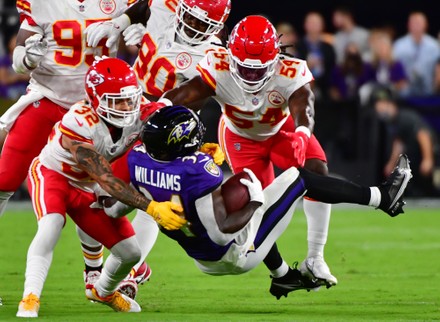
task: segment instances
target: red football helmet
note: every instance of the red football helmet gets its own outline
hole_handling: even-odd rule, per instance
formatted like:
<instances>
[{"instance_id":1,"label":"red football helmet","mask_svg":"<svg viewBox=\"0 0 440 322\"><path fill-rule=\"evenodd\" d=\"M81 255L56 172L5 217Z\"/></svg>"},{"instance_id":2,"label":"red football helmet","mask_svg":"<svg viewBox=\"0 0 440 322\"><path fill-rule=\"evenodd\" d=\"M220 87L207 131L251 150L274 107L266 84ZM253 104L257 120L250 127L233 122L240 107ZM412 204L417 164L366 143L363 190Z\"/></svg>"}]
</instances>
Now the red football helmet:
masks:
<instances>
[{"instance_id":1,"label":"red football helmet","mask_svg":"<svg viewBox=\"0 0 440 322\"><path fill-rule=\"evenodd\" d=\"M123 60L116 58L100 58L93 63L86 74L85 81L85 87L87 95L91 105L96 111L99 116L109 123L120 128L133 125L139 115L142 93L142 89L138 84L136 76L132 68Z\"/></svg>"},{"instance_id":2,"label":"red football helmet","mask_svg":"<svg viewBox=\"0 0 440 322\"><path fill-rule=\"evenodd\" d=\"M224 24L228 17L231 9L231 0L179 0L176 10L176 21L175 26L176 34L184 41L192 45L197 45L202 43L208 39L211 36L216 34L223 28ZM196 29L196 26L200 26L200 22L207 28L200 28L205 30ZM192 23L193 18L199 20L198 23Z\"/></svg>"},{"instance_id":3,"label":"red football helmet","mask_svg":"<svg viewBox=\"0 0 440 322\"><path fill-rule=\"evenodd\" d=\"M254 93L260 90L270 79L275 71L275 66L278 61L280 48L277 34L273 25L264 16L248 16L240 21L232 30L228 44L228 51L230 58L230 71L236 83L245 91L249 93Z\"/></svg>"}]
</instances>

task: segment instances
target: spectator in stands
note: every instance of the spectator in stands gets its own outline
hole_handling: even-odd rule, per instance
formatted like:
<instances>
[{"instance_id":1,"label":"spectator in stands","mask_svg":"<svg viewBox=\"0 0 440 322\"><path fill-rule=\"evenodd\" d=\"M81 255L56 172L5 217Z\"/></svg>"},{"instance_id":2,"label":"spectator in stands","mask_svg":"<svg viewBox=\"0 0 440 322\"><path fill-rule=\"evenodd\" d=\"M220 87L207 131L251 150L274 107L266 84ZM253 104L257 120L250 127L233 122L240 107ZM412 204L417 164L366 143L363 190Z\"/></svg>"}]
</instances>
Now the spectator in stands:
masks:
<instances>
[{"instance_id":1,"label":"spectator in stands","mask_svg":"<svg viewBox=\"0 0 440 322\"><path fill-rule=\"evenodd\" d=\"M18 74L13 70L12 65L12 54L15 47L16 37L16 33L10 37L8 43L7 50L6 54L0 57L0 98L11 100L17 100L21 95L25 94L26 90L29 80L29 75L22 74Z\"/></svg>"},{"instance_id":2,"label":"spectator in stands","mask_svg":"<svg viewBox=\"0 0 440 322\"><path fill-rule=\"evenodd\" d=\"M359 118L359 110L358 108L360 100L359 90L365 84L374 81L375 77L373 67L368 63L364 62L358 49L356 44L351 43L347 46L344 60L341 65L336 65L332 72L330 92L332 114L325 120L334 126L330 135L332 135L333 147L339 151L335 152L340 155L346 160L356 158L357 144L357 122Z\"/></svg>"},{"instance_id":3,"label":"spectator in stands","mask_svg":"<svg viewBox=\"0 0 440 322\"><path fill-rule=\"evenodd\" d=\"M411 183L408 187L408 195L422 197L438 195L438 193L433 186L433 179L432 177L435 165L435 146L437 141L434 133L427 123L422 119L420 115L413 110L400 106L392 89L384 86L378 86L372 91L371 103L379 119L384 127L385 133L384 142L388 142L389 147L385 146L385 154L387 159L383 168L383 175L389 174L393 170L394 164L401 152L407 154L411 162L411 166L413 170L413 178Z\"/></svg>"},{"instance_id":4,"label":"spectator in stands","mask_svg":"<svg viewBox=\"0 0 440 322\"><path fill-rule=\"evenodd\" d=\"M360 51L355 43L349 43L345 49L344 58L341 64L335 66L332 72L331 85L331 91L330 89L331 98L336 101L357 101L359 88L364 84L375 80L374 70L370 64L363 61Z\"/></svg>"},{"instance_id":5,"label":"spectator in stands","mask_svg":"<svg viewBox=\"0 0 440 322\"><path fill-rule=\"evenodd\" d=\"M297 51L296 47L298 39L297 33L294 27L291 23L284 21L277 24L276 27L277 34L280 36L280 40L283 52L284 52L292 56L297 56Z\"/></svg>"},{"instance_id":6,"label":"spectator in stands","mask_svg":"<svg viewBox=\"0 0 440 322\"><path fill-rule=\"evenodd\" d=\"M379 29L377 29L370 32L370 45L372 53L372 63L375 73L376 83L391 87L400 97L406 96L409 89L409 82L404 68L402 63L394 58L392 51L392 39L388 33Z\"/></svg>"},{"instance_id":7,"label":"spectator in stands","mask_svg":"<svg viewBox=\"0 0 440 322\"><path fill-rule=\"evenodd\" d=\"M351 43L355 43L362 57L365 61L369 61L369 45L368 41L369 37L369 30L357 25L352 12L349 8L343 7L338 7L333 13L333 24L337 31L335 35L333 44L336 54L337 63L340 64L344 61L347 46Z\"/></svg>"},{"instance_id":8,"label":"spectator in stands","mask_svg":"<svg viewBox=\"0 0 440 322\"><path fill-rule=\"evenodd\" d=\"M409 79L409 95L414 96L421 96L432 95L434 92L434 72L436 63L440 56L440 46L437 39L427 34L428 22L425 14L421 12L412 12L409 16L407 25L408 33L395 41L393 49L394 53L394 57L402 62Z\"/></svg>"},{"instance_id":9,"label":"spectator in stands","mask_svg":"<svg viewBox=\"0 0 440 322\"><path fill-rule=\"evenodd\" d=\"M317 12L310 12L305 16L304 24L305 36L298 41L297 50L298 57L307 61L308 66L314 77L313 89L317 100L328 97L329 87L330 89L331 73L335 65L335 53L332 45L324 41L322 36L325 28L324 24L324 20L321 14Z\"/></svg>"},{"instance_id":10,"label":"spectator in stands","mask_svg":"<svg viewBox=\"0 0 440 322\"><path fill-rule=\"evenodd\" d=\"M435 67L434 80L434 94L436 95L440 95L440 59L438 59Z\"/></svg>"}]
</instances>

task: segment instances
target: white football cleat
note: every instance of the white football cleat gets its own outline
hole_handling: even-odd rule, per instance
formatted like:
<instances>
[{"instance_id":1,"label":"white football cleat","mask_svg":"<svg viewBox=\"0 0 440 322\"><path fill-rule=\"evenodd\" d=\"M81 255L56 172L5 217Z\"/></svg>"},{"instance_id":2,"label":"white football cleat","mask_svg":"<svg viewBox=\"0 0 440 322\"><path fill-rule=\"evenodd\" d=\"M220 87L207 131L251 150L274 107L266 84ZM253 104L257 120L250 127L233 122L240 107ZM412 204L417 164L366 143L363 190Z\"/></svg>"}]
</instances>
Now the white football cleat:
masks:
<instances>
[{"instance_id":1,"label":"white football cleat","mask_svg":"<svg viewBox=\"0 0 440 322\"><path fill-rule=\"evenodd\" d=\"M319 285L324 285L328 288L332 286L337 285L338 282L336 277L332 275L328 266L324 260L322 256L312 256L314 257L309 257L304 260L300 266L300 270L303 275L308 277L316 283L321 284Z\"/></svg>"},{"instance_id":2,"label":"white football cleat","mask_svg":"<svg viewBox=\"0 0 440 322\"><path fill-rule=\"evenodd\" d=\"M136 313L141 312L141 308L138 303L127 296L116 291L116 292L108 296L104 297L99 296L95 288L94 287L90 289L86 289L86 295L87 299L93 302L98 302L106 305L111 307L114 311L119 312L132 312Z\"/></svg>"},{"instance_id":3,"label":"white football cleat","mask_svg":"<svg viewBox=\"0 0 440 322\"><path fill-rule=\"evenodd\" d=\"M151 268L144 262L139 266L137 271L133 268L126 278L122 281L120 283L117 290L121 293L126 295L132 299L135 299L138 291L138 286L143 284L150 279L152 272Z\"/></svg>"},{"instance_id":4,"label":"white football cleat","mask_svg":"<svg viewBox=\"0 0 440 322\"><path fill-rule=\"evenodd\" d=\"M40 301L38 297L34 294L30 293L21 300L19 304L18 310L16 315L17 317L28 318L37 318L40 306Z\"/></svg>"},{"instance_id":5,"label":"white football cleat","mask_svg":"<svg viewBox=\"0 0 440 322\"><path fill-rule=\"evenodd\" d=\"M101 272L96 270L87 272L84 270L84 281L86 288L92 288L98 280L101 274Z\"/></svg>"}]
</instances>

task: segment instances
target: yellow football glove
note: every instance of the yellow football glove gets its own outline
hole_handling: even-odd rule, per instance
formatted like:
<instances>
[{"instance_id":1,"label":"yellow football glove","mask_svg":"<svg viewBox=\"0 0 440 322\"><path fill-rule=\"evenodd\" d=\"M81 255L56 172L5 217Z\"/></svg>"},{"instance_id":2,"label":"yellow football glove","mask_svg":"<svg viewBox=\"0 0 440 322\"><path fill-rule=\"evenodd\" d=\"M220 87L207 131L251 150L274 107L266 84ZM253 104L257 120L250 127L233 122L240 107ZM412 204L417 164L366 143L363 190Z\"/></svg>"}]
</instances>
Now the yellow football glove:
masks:
<instances>
[{"instance_id":1,"label":"yellow football glove","mask_svg":"<svg viewBox=\"0 0 440 322\"><path fill-rule=\"evenodd\" d=\"M187 223L187 220L181 217L177 213L183 213L183 208L179 205L172 202L161 202L151 201L148 206L146 212L153 217L155 221L163 227L168 230L177 230Z\"/></svg>"},{"instance_id":2,"label":"yellow football glove","mask_svg":"<svg viewBox=\"0 0 440 322\"><path fill-rule=\"evenodd\" d=\"M225 158L224 154L219 145L215 143L206 143L201 146L200 151L207 154L211 155L211 156L216 164L220 166L224 162Z\"/></svg>"}]
</instances>

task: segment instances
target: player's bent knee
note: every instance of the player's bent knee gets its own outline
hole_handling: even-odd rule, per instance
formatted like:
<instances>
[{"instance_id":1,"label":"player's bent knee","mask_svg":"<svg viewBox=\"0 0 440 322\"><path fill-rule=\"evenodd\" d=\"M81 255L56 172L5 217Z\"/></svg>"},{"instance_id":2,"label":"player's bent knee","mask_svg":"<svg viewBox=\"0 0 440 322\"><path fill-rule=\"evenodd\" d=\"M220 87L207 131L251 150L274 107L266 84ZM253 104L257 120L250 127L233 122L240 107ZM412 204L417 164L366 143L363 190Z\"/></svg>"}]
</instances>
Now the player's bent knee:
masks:
<instances>
[{"instance_id":1,"label":"player's bent knee","mask_svg":"<svg viewBox=\"0 0 440 322\"><path fill-rule=\"evenodd\" d=\"M307 159L305 163L304 168L314 173L322 175L328 175L328 170L327 163L319 159Z\"/></svg>"},{"instance_id":2,"label":"player's bent knee","mask_svg":"<svg viewBox=\"0 0 440 322\"><path fill-rule=\"evenodd\" d=\"M111 252L122 260L122 262L133 265L140 261L141 257L141 251L135 236L131 237L121 241L112 247Z\"/></svg>"}]
</instances>

